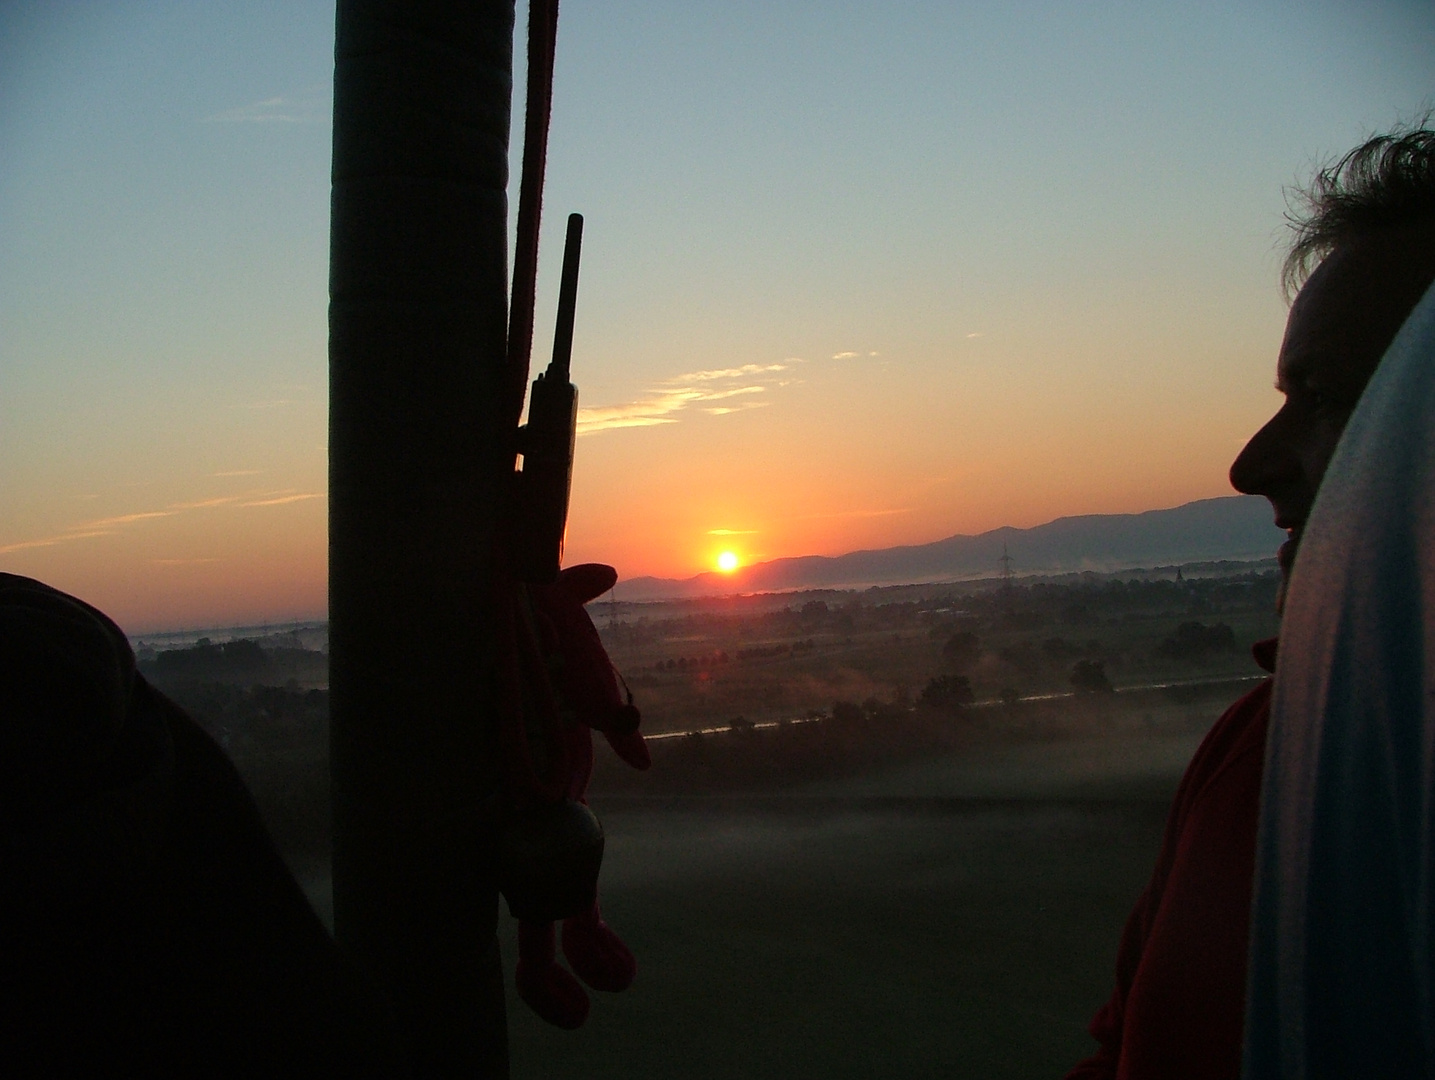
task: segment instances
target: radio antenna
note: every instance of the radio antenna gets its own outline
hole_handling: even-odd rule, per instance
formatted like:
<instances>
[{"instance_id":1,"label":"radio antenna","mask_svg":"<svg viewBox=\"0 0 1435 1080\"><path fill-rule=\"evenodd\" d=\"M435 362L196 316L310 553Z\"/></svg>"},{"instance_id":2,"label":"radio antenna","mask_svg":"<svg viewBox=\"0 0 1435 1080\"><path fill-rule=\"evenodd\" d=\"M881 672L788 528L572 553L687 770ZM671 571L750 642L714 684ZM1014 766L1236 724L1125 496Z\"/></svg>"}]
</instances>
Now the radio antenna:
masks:
<instances>
[{"instance_id":1,"label":"radio antenna","mask_svg":"<svg viewBox=\"0 0 1435 1080\"><path fill-rule=\"evenodd\" d=\"M566 383L570 380L570 366L583 227L583 216L573 212L568 219L552 358L546 377Z\"/></svg>"}]
</instances>

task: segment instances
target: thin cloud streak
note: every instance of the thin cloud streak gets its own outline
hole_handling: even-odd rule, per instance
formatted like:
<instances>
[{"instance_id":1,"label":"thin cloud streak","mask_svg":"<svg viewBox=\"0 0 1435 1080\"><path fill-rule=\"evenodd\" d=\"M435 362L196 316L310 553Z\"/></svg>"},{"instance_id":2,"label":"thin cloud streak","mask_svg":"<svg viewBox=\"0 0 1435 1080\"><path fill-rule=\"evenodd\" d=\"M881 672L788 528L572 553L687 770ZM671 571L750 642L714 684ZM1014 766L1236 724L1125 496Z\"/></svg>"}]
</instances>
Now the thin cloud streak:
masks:
<instances>
[{"instance_id":1,"label":"thin cloud streak","mask_svg":"<svg viewBox=\"0 0 1435 1080\"><path fill-rule=\"evenodd\" d=\"M171 512L181 512L186 510L201 509L228 504L236 501L242 496L222 496L203 500L173 504L166 509Z\"/></svg>"},{"instance_id":2,"label":"thin cloud streak","mask_svg":"<svg viewBox=\"0 0 1435 1080\"><path fill-rule=\"evenodd\" d=\"M171 516L174 511L168 510L159 511L141 512L101 519L83 524L78 528L106 529L113 526L119 526L131 524L138 521Z\"/></svg>"},{"instance_id":3,"label":"thin cloud streak","mask_svg":"<svg viewBox=\"0 0 1435 1080\"><path fill-rule=\"evenodd\" d=\"M728 406L707 408L703 410L710 415L719 416L768 406L772 403L768 401L755 401L753 402L745 402L735 406Z\"/></svg>"},{"instance_id":4,"label":"thin cloud streak","mask_svg":"<svg viewBox=\"0 0 1435 1080\"><path fill-rule=\"evenodd\" d=\"M56 536L20 542L0 547L0 555L26 550L53 546L75 540L111 535L112 530L101 530L86 532L68 533Z\"/></svg>"},{"instance_id":5,"label":"thin cloud streak","mask_svg":"<svg viewBox=\"0 0 1435 1080\"><path fill-rule=\"evenodd\" d=\"M173 503L161 510L143 511L104 518L78 524L59 534L0 546L0 555L44 547L50 547L82 540L112 535L119 529L144 521L173 517L181 514L227 506L238 508L274 506L325 497L326 493L297 493L290 489L281 491L253 491L241 495L223 496L185 502Z\"/></svg>"},{"instance_id":6,"label":"thin cloud streak","mask_svg":"<svg viewBox=\"0 0 1435 1080\"><path fill-rule=\"evenodd\" d=\"M795 521L825 520L834 519L855 519L876 518L901 515L914 512L914 507L889 509L840 511L827 513L791 516L782 520Z\"/></svg>"},{"instance_id":7,"label":"thin cloud streak","mask_svg":"<svg viewBox=\"0 0 1435 1080\"><path fill-rule=\"evenodd\" d=\"M705 395L702 400L720 400L737 396L765 392L767 388L759 385L742 387L722 392Z\"/></svg>"},{"instance_id":8,"label":"thin cloud streak","mask_svg":"<svg viewBox=\"0 0 1435 1080\"><path fill-rule=\"evenodd\" d=\"M797 358L790 358L785 362L764 365L750 364L738 368L705 370L682 375L671 381L698 382L720 379L745 377L787 370L793 364L801 361Z\"/></svg>"},{"instance_id":9,"label":"thin cloud streak","mask_svg":"<svg viewBox=\"0 0 1435 1080\"><path fill-rule=\"evenodd\" d=\"M277 497L239 503L239 507L257 507L283 505L296 502L326 497L326 493L303 493L299 494L282 495Z\"/></svg>"},{"instance_id":10,"label":"thin cloud streak","mask_svg":"<svg viewBox=\"0 0 1435 1080\"><path fill-rule=\"evenodd\" d=\"M781 362L765 364L749 364L734 368L701 370L677 376L650 390L648 396L629 403L591 408L580 408L578 418L578 435L585 435L618 428L649 427L679 422L678 414L688 409L734 398L766 393L771 385L784 385L792 380L762 379L791 370L791 366L803 362L798 358L789 358ZM719 416L762 406L769 403L748 401L737 405L704 407L700 410L708 415ZM745 385L724 387L709 385L742 380Z\"/></svg>"},{"instance_id":11,"label":"thin cloud streak","mask_svg":"<svg viewBox=\"0 0 1435 1080\"><path fill-rule=\"evenodd\" d=\"M288 95L278 95L217 113L204 118L203 123L276 124L282 125L326 123L332 120L332 102L326 86L316 86Z\"/></svg>"}]
</instances>

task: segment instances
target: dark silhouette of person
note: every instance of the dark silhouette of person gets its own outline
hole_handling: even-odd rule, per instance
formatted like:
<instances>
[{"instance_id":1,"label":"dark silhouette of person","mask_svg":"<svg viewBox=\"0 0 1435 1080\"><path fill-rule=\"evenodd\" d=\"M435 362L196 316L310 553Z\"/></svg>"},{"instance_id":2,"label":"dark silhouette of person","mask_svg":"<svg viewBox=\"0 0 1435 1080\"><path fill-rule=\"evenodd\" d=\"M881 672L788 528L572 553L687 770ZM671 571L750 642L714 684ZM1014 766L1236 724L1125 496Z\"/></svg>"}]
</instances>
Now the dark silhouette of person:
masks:
<instances>
[{"instance_id":1,"label":"dark silhouette of person","mask_svg":"<svg viewBox=\"0 0 1435 1080\"><path fill-rule=\"evenodd\" d=\"M101 1076L407 1075L385 1008L360 975L345 962L273 846L246 788L224 753L192 719L143 679L122 631L97 609L34 580L0 573L0 1076Z\"/></svg>"},{"instance_id":2,"label":"dark silhouette of person","mask_svg":"<svg viewBox=\"0 0 1435 1080\"><path fill-rule=\"evenodd\" d=\"M1231 467L1232 486L1270 499L1277 524L1290 535L1278 553L1283 601L1304 529L1332 454L1372 374L1435 276L1435 132L1421 127L1372 138L1318 175L1291 218L1295 238L1285 265L1286 288L1298 287L1277 361L1277 385L1286 402L1252 438ZM1235 1078L1241 1075L1253 875L1272 686L1268 678L1219 718L1192 759L1175 798L1155 870L1127 924L1118 951L1116 989L1090 1025L1101 1048L1069 1073L1069 1080ZM1257 662L1273 671L1275 641L1257 645Z\"/></svg>"}]
</instances>

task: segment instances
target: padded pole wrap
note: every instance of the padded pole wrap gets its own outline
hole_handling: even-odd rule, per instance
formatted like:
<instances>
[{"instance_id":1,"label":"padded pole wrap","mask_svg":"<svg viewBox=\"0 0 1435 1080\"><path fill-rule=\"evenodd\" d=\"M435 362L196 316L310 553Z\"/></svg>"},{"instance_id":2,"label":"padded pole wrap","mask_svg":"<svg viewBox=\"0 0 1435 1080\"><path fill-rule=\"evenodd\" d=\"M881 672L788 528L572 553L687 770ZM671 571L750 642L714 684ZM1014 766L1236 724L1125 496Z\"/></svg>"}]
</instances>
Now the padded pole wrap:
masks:
<instances>
[{"instance_id":1,"label":"padded pole wrap","mask_svg":"<svg viewBox=\"0 0 1435 1080\"><path fill-rule=\"evenodd\" d=\"M499 784L490 710L494 696L488 572L498 509L498 465L512 440L502 420L506 339L506 197L514 9L511 0L339 0L337 11L330 281L330 606L335 929L338 940L394 999L418 1075L507 1076L502 979L496 941L497 898L485 805Z\"/></svg>"}]
</instances>

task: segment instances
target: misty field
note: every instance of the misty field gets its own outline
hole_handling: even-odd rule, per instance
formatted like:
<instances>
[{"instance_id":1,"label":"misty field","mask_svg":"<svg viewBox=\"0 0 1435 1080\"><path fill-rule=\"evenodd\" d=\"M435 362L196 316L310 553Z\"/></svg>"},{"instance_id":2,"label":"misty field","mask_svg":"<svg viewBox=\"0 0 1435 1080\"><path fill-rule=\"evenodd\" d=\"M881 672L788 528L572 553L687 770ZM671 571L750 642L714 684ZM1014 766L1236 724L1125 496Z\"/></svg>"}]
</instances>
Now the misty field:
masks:
<instances>
[{"instance_id":1,"label":"misty field","mask_svg":"<svg viewBox=\"0 0 1435 1080\"><path fill-rule=\"evenodd\" d=\"M1169 797L1195 741L1190 735L1155 739L1103 739L991 749L985 760L932 761L788 796L659 801L621 800L601 811L610 837L603 875L604 913L640 958L639 980L623 995L596 994L590 1019L578 1032L562 1032L540 1022L510 993L511 1054L514 1077L1056 1077L1092 1047L1084 1027L1110 990L1116 943L1123 921L1151 869ZM514 923L500 925L511 976Z\"/></svg>"},{"instance_id":2,"label":"misty field","mask_svg":"<svg viewBox=\"0 0 1435 1080\"><path fill-rule=\"evenodd\" d=\"M509 1004L512 1076L537 1080L615 1077L1056 1077L1093 1047L1084 1027L1110 991L1120 927L1151 870L1171 796L1196 744L1225 706L1260 679L1248 646L1273 632L1274 573L1237 567L1234 572L1178 581L1167 575L994 587L917 586L843 593L594 608L604 638L644 712L654 763L646 774L626 769L600 741L590 798L610 837L601 884L605 915L638 955L639 979L624 995L597 994L585 1027L569 1033L542 1024L511 993ZM194 713L236 762L285 856L323 916L331 909L327 871L329 831L327 655L292 634L139 652L142 671ZM508 981L516 959L514 922L500 918Z\"/></svg>"},{"instance_id":3,"label":"misty field","mask_svg":"<svg viewBox=\"0 0 1435 1080\"><path fill-rule=\"evenodd\" d=\"M513 1077L537 1080L619 1077L1056 1077L1092 1048L1084 1027L1110 990L1118 934L1155 858L1170 796L1201 732L1187 724L1160 732L1118 729L1017 742L984 742L941 756L771 794L652 797L613 795L596 802L609 837L601 888L605 915L639 956L639 979L622 995L591 993L594 1009L582 1030L564 1032L540 1022L512 993L516 922L501 915ZM304 882L321 913L328 914L327 879L316 865Z\"/></svg>"}]
</instances>

